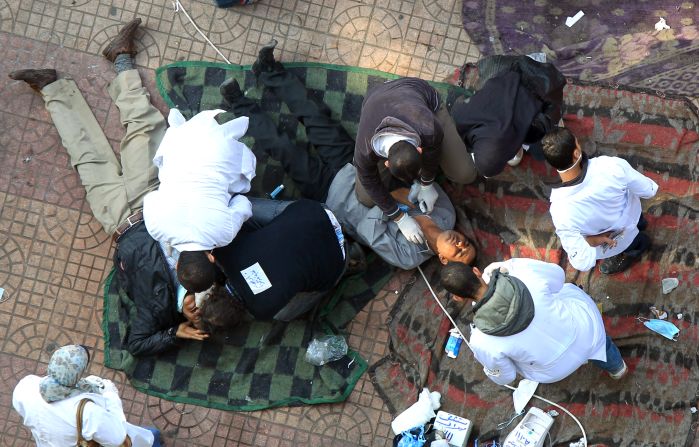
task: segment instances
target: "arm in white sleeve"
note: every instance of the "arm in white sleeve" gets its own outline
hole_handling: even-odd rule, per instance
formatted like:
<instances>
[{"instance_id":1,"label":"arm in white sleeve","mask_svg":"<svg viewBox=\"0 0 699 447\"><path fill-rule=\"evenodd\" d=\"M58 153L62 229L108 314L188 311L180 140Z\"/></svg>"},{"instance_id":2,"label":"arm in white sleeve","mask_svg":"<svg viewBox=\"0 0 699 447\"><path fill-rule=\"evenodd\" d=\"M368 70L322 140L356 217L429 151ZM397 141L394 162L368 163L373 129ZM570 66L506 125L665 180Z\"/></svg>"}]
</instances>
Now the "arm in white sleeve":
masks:
<instances>
[{"instance_id":1,"label":"arm in white sleeve","mask_svg":"<svg viewBox=\"0 0 699 447\"><path fill-rule=\"evenodd\" d=\"M569 261L574 268L580 271L590 271L595 265L597 252L595 247L590 246L586 239L579 231L571 229L560 229L556 228L556 233L560 238L562 247L566 251Z\"/></svg>"},{"instance_id":2,"label":"arm in white sleeve","mask_svg":"<svg viewBox=\"0 0 699 447\"><path fill-rule=\"evenodd\" d=\"M121 411L121 419L106 409L99 406L89 401L84 407L83 416L83 437L89 440L93 440L105 447L119 447L124 441L127 435L126 428L123 419L123 411Z\"/></svg>"},{"instance_id":3,"label":"arm in white sleeve","mask_svg":"<svg viewBox=\"0 0 699 447\"><path fill-rule=\"evenodd\" d=\"M231 198L228 207L231 212L231 218L233 238L238 234L244 222L252 216L252 206L248 198L242 195L236 195Z\"/></svg>"},{"instance_id":4,"label":"arm in white sleeve","mask_svg":"<svg viewBox=\"0 0 699 447\"><path fill-rule=\"evenodd\" d=\"M642 198L647 199L653 197L657 192L658 186L654 181L635 170L626 160L620 159L622 167L626 176L627 184L629 190L636 195Z\"/></svg>"},{"instance_id":5,"label":"arm in white sleeve","mask_svg":"<svg viewBox=\"0 0 699 447\"><path fill-rule=\"evenodd\" d=\"M565 282L565 272L561 267L555 264L538 260L526 258L513 258L503 263L503 267L513 276L518 277L527 276L536 278L536 283L541 285L551 293L556 293L560 291ZM592 264L594 267L594 259Z\"/></svg>"},{"instance_id":6,"label":"arm in white sleeve","mask_svg":"<svg viewBox=\"0 0 699 447\"><path fill-rule=\"evenodd\" d=\"M479 347L479 343L474 344L473 336L471 340L472 348L475 357L483 366L484 372L489 379L500 385L505 385L514 381L516 377L516 369L513 362L501 352L493 351Z\"/></svg>"}]
</instances>

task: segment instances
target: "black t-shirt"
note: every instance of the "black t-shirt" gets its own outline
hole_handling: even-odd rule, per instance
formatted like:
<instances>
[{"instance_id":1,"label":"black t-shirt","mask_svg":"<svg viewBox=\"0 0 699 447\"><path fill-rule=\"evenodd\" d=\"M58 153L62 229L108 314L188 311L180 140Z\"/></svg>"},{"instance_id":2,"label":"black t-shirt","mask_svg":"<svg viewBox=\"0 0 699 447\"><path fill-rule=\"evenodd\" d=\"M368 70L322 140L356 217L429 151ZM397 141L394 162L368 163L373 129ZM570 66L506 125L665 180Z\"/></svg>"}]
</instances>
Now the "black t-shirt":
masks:
<instances>
[{"instance_id":1,"label":"black t-shirt","mask_svg":"<svg viewBox=\"0 0 699 447\"><path fill-rule=\"evenodd\" d=\"M249 312L257 319L270 319L289 302L294 295L300 292L323 291L332 288L344 269L344 261L334 228L326 212L320 203L303 199L291 204L265 227L254 230L243 229L228 246L214 250L213 254L232 286L240 296Z\"/></svg>"}]
</instances>

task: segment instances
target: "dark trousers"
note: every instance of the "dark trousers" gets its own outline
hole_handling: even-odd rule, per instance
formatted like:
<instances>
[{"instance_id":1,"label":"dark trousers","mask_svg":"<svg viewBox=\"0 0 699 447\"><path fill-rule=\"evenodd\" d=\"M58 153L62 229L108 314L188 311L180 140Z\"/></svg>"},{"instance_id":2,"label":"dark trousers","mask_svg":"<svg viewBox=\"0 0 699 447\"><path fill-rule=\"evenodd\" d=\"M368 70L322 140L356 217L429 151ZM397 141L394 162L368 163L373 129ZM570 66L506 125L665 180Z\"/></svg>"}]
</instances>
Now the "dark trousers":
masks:
<instances>
[{"instance_id":1,"label":"dark trousers","mask_svg":"<svg viewBox=\"0 0 699 447\"><path fill-rule=\"evenodd\" d=\"M319 201L325 201L332 179L340 169L352 160L354 149L354 141L339 123L331 119L329 110L320 106L308 98L304 84L295 76L285 70L260 74L259 81L279 99L286 104L291 112L305 128L309 142L316 151L311 153L310 147L300 147L285 133L280 131L267 114L263 112L257 103L243 96L236 100L231 109L237 116L246 115L250 120L247 134L255 138L255 148L260 149L281 163L285 171L293 180L304 197Z\"/></svg>"}]
</instances>

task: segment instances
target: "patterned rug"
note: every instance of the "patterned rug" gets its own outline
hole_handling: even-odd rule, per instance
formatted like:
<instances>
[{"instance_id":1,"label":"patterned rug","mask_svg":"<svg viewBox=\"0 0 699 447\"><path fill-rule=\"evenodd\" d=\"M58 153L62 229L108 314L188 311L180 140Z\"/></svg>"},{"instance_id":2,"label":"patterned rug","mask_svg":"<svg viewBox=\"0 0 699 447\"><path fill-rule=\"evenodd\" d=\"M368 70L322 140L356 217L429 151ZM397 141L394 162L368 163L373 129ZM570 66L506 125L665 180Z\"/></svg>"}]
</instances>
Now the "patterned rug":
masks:
<instances>
[{"instance_id":1,"label":"patterned rug","mask_svg":"<svg viewBox=\"0 0 699 447\"><path fill-rule=\"evenodd\" d=\"M644 203L653 245L642 261L623 274L604 277L598 270L579 274L570 267L553 230L548 210L549 185L556 177L555 171L527 156L518 168L508 168L501 176L467 187L447 186L452 200L462 212L458 224L479 246L478 266L483 267L493 260L512 257L529 257L557 263L566 269L568 280L581 285L597 302L602 310L607 331L616 341L631 373L618 383L591 365L585 365L564 381L539 387L538 394L564 405L582 421L592 445L619 446L692 446L699 421L689 408L695 406L699 392L699 367L697 360L699 305L699 273L696 266L699 253L698 120L683 101L670 100L639 93L588 86L568 85L565 91L564 121L574 131L588 154L620 155L659 184L660 194ZM410 406L423 386L442 392L444 409L475 422L475 432L486 433L511 417L513 408L509 391L488 380L466 345L456 360L443 354L449 323L434 302L420 276L395 306L388 320L392 353L369 369L372 379L394 414ZM681 331L677 343L651 332L635 320L636 315L649 316L649 306L664 308ZM551 434L554 445L567 445L581 436L572 420L562 415L556 419ZM662 295L660 282L663 277L678 277L681 285L668 295ZM463 305L449 301L451 314L460 317ZM425 270L433 285L438 283L432 264ZM437 287L437 294L447 303L447 294ZM530 403L546 410L549 406L534 400Z\"/></svg>"},{"instance_id":2,"label":"patterned rug","mask_svg":"<svg viewBox=\"0 0 699 447\"><path fill-rule=\"evenodd\" d=\"M375 256L369 255L369 269L362 274L343 280L326 306L319 311L316 321L303 320L292 322L276 343L260 345L261 338L270 332L271 324L264 322L251 323L205 343L185 342L181 348L158 356L135 358L122 348L122 341L128 331L129 312L134 311L132 302L121 289L113 274L105 285L104 328L106 350L105 365L124 371L134 387L145 393L176 401L229 410L251 411L277 406L339 402L346 398L368 365L356 352L351 352L344 358L321 367L315 367L304 361L305 349L312 336L328 332L339 332L376 295L391 276L393 269ZM181 62L162 67L156 73L158 89L169 107L177 107L187 119L200 111L222 107L218 86L229 77L235 77L245 89L248 97L259 99L263 109L302 146L307 146L304 128L274 96L256 87L254 76L244 67L196 62ZM355 135L362 101L368 88L396 76L377 71L317 64L290 64L288 68L305 83L311 98L330 110L333 117L341 121L351 135ZM251 196L263 197L281 183L286 186L280 198L292 199L300 196L290 179L286 177L278 161L255 149L253 138L244 138L257 157L257 175L253 182ZM465 90L443 84L435 84L444 98L454 98L466 94ZM232 119L232 114L225 114L223 120Z\"/></svg>"},{"instance_id":3,"label":"patterned rug","mask_svg":"<svg viewBox=\"0 0 699 447\"><path fill-rule=\"evenodd\" d=\"M566 76L585 81L624 85L660 94L699 97L699 3L692 1L669 2L660 0L620 0L612 2L601 2L597 0L567 0L554 2L549 0L516 1L510 0L464 0L462 10L463 25L484 56L495 54L525 54L544 51ZM565 25L566 18L575 15L581 9L585 15L570 28ZM661 16L672 29L656 31L655 26Z\"/></svg>"}]
</instances>

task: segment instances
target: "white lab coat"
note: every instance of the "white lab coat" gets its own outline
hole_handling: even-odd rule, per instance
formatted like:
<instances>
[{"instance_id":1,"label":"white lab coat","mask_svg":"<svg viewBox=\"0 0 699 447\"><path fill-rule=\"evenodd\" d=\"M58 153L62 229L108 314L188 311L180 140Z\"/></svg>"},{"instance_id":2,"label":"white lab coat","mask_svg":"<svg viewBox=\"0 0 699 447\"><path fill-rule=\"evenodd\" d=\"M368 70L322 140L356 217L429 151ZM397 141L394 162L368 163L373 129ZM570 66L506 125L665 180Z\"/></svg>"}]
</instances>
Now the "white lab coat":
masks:
<instances>
[{"instance_id":1,"label":"white lab coat","mask_svg":"<svg viewBox=\"0 0 699 447\"><path fill-rule=\"evenodd\" d=\"M511 275L521 280L531 293L535 309L535 315L529 326L520 333L504 337L487 335L472 326L470 345L475 357L484 367L484 371L489 378L499 384L509 384L519 374L524 378L543 383L551 383L564 379L590 359L606 361L606 336L601 314L592 299L576 285L565 282L565 273L558 265L525 258L514 258L501 264Z\"/></svg>"},{"instance_id":2,"label":"white lab coat","mask_svg":"<svg viewBox=\"0 0 699 447\"><path fill-rule=\"evenodd\" d=\"M247 117L241 117L219 126L215 118L222 110L202 111L187 122L177 109L172 109L168 118L169 127L152 162L159 168L159 189L146 195L143 210L146 227L153 238L169 245L181 252L186 251L208 250L229 244L253 212L248 198L239 194L248 192L255 174L256 160L251 150L238 140L246 133L249 121Z\"/></svg>"},{"instance_id":3,"label":"white lab coat","mask_svg":"<svg viewBox=\"0 0 699 447\"><path fill-rule=\"evenodd\" d=\"M76 426L76 415L78 405L81 399L88 398L95 402L86 404L83 411L83 437L89 440L94 440L106 447L116 447L121 445L128 433L134 447L151 447L154 441L153 434L148 430L131 424L126 421L118 391L111 381L103 379L105 388L102 394L87 393L48 404L40 395L39 386L42 377L30 375L23 378L14 389L12 401L13 406L23 419L24 425L31 430L37 447L65 447L77 445Z\"/></svg>"},{"instance_id":4,"label":"white lab coat","mask_svg":"<svg viewBox=\"0 0 699 447\"><path fill-rule=\"evenodd\" d=\"M600 156L588 160L588 165L585 177L578 185L552 188L550 212L557 234L572 266L581 271L587 271L593 268L597 260L614 256L626 250L638 234L637 224L642 211L640 199L653 197L657 193L658 186L655 182L633 169L627 161L618 157ZM591 247L583 237L617 230L623 230L623 236L617 242L617 246L604 252L601 246Z\"/></svg>"}]
</instances>

